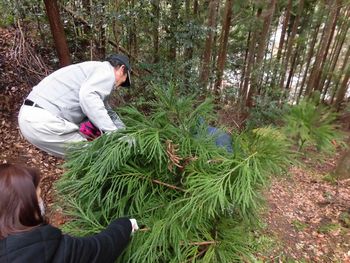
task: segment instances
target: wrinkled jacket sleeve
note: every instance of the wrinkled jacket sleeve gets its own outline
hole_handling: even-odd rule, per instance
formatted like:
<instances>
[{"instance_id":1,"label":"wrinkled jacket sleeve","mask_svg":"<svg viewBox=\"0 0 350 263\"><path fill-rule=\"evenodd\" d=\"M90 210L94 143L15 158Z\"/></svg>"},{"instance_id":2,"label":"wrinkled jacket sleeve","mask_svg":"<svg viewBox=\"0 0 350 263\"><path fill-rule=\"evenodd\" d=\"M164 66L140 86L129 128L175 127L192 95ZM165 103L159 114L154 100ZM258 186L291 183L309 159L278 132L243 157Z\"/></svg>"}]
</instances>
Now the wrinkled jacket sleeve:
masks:
<instances>
[{"instance_id":1,"label":"wrinkled jacket sleeve","mask_svg":"<svg viewBox=\"0 0 350 263\"><path fill-rule=\"evenodd\" d=\"M114 221L103 231L98 234L89 237L77 238L66 235L64 235L60 249L61 257L64 252L64 262L75 263L82 263L86 262L93 263L113 263L126 247L130 239L132 228L131 221L127 218L121 218Z\"/></svg>"},{"instance_id":2,"label":"wrinkled jacket sleeve","mask_svg":"<svg viewBox=\"0 0 350 263\"><path fill-rule=\"evenodd\" d=\"M108 68L101 66L96 69L87 79L81 86L79 94L79 101L83 112L94 125L104 132L109 131L114 131L118 129L118 128L114 123L109 115L107 110L105 106L105 102L108 97L112 91L114 85L115 79L114 75L113 68Z\"/></svg>"},{"instance_id":3,"label":"wrinkled jacket sleeve","mask_svg":"<svg viewBox=\"0 0 350 263\"><path fill-rule=\"evenodd\" d=\"M108 114L112 120L114 124L117 128L118 130L120 129L124 129L125 127L125 125L117 114L111 107L108 103L105 103L105 106L107 110Z\"/></svg>"}]
</instances>

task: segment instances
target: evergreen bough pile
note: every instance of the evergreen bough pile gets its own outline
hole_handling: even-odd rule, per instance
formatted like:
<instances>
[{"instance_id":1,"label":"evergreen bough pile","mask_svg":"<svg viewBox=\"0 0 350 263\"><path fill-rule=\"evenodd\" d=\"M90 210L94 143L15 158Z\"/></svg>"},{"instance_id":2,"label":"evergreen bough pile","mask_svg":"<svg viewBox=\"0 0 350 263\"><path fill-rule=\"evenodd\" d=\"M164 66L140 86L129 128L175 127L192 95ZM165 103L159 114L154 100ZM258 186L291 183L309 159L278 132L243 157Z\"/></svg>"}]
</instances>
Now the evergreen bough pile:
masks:
<instances>
[{"instance_id":1,"label":"evergreen bough pile","mask_svg":"<svg viewBox=\"0 0 350 263\"><path fill-rule=\"evenodd\" d=\"M200 103L192 97L178 97L174 88L156 89L155 93L157 100L150 103L150 112L146 115L131 106L118 110L128 128L122 131L105 135L94 141L85 144L70 153L66 163L67 171L57 184L65 209L71 220L64 225L64 230L70 234L81 235L93 234L101 230L113 219L123 216L129 216L137 219L141 229L134 234L132 241L119 261L126 262L226 262L241 261L250 257L250 226L256 221L261 199L261 190L271 175L281 173L290 163L290 145L284 136L276 129L269 127L261 128L233 135L233 154L215 145L215 135L208 135L206 124L202 120L214 120L212 103L208 100Z\"/></svg>"}]
</instances>

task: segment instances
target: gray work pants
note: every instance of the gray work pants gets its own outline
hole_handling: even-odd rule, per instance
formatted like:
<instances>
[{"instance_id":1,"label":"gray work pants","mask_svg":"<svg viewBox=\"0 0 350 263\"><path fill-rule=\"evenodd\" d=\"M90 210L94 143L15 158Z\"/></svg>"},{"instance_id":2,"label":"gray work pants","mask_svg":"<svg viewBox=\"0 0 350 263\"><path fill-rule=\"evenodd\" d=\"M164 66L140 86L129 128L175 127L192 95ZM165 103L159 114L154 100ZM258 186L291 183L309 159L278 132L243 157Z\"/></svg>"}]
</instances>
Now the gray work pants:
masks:
<instances>
[{"instance_id":1,"label":"gray work pants","mask_svg":"<svg viewBox=\"0 0 350 263\"><path fill-rule=\"evenodd\" d=\"M66 150L70 143L74 142L87 141L79 132L79 126L60 117L55 116L48 111L44 109L32 106L22 105L19 114L18 120L21 133L28 141L40 149L54 156L63 158Z\"/></svg>"}]
</instances>

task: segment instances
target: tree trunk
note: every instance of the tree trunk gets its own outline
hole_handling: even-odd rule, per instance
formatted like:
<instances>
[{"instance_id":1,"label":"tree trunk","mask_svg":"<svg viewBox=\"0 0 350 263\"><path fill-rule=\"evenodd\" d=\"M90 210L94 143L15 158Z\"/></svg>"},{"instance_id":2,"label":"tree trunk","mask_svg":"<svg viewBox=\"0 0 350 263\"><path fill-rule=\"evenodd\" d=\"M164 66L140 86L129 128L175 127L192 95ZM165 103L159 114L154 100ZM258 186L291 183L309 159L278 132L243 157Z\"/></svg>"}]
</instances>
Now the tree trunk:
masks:
<instances>
[{"instance_id":1,"label":"tree trunk","mask_svg":"<svg viewBox=\"0 0 350 263\"><path fill-rule=\"evenodd\" d=\"M285 17L282 25L281 34L279 42L279 45L277 53L277 61L279 61L281 57L282 52L285 39L286 30L289 22L291 12L292 4L292 0L288 0L288 2L285 13Z\"/></svg>"},{"instance_id":2,"label":"tree trunk","mask_svg":"<svg viewBox=\"0 0 350 263\"><path fill-rule=\"evenodd\" d=\"M56 0L44 0L44 1L49 22L55 45L59 60L60 66L62 67L71 64L71 61L70 54L65 35L63 25L61 22L57 2Z\"/></svg>"},{"instance_id":3,"label":"tree trunk","mask_svg":"<svg viewBox=\"0 0 350 263\"><path fill-rule=\"evenodd\" d=\"M159 53L159 29L160 9L160 0L152 0L151 4L152 4L152 26L153 46L153 61L154 63L158 63L160 58Z\"/></svg>"},{"instance_id":4,"label":"tree trunk","mask_svg":"<svg viewBox=\"0 0 350 263\"><path fill-rule=\"evenodd\" d=\"M289 36L288 41L287 50L285 58L283 64L284 64L282 74L281 72L281 77L279 85L281 89L283 89L285 80L285 76L288 68L289 61L292 51L295 39L300 22L300 18L303 11L304 5L304 0L300 0L299 3L298 7L298 11L293 23L291 35Z\"/></svg>"},{"instance_id":5,"label":"tree trunk","mask_svg":"<svg viewBox=\"0 0 350 263\"><path fill-rule=\"evenodd\" d=\"M210 60L212 52L213 45L213 41L215 25L217 14L218 7L219 3L219 0L210 0L209 5L209 10L207 24L208 31L207 36L205 43L204 51L201 64L202 64L199 81L201 85L203 88L207 87L209 77L210 65Z\"/></svg>"},{"instance_id":6,"label":"tree trunk","mask_svg":"<svg viewBox=\"0 0 350 263\"><path fill-rule=\"evenodd\" d=\"M260 15L264 19L262 31L261 31L259 40L258 45L258 47L256 59L254 66L254 71L252 75L252 79L251 86L248 93L246 104L247 107L252 107L253 101L253 97L255 93L258 88L259 79L261 76L261 67L266 46L267 39L272 18L275 12L276 0L271 0L267 9L265 13Z\"/></svg>"},{"instance_id":7,"label":"tree trunk","mask_svg":"<svg viewBox=\"0 0 350 263\"><path fill-rule=\"evenodd\" d=\"M169 60L171 61L175 61L176 59L176 54L177 42L176 38L177 30L177 25L179 17L179 11L182 1L178 0L172 0L171 11L171 16L170 29L170 33L169 54Z\"/></svg>"},{"instance_id":8,"label":"tree trunk","mask_svg":"<svg viewBox=\"0 0 350 263\"><path fill-rule=\"evenodd\" d=\"M338 112L340 110L342 103L343 102L347 91L349 87L348 85L350 77L350 64L347 68L346 72L340 87L337 93L336 97L335 106Z\"/></svg>"},{"instance_id":9,"label":"tree trunk","mask_svg":"<svg viewBox=\"0 0 350 263\"><path fill-rule=\"evenodd\" d=\"M97 13L97 14L99 17L99 19L96 26L97 26L97 39L95 39L95 44L96 48L95 53L95 58L97 58L99 60L103 60L106 56L106 30L104 26L105 21L104 19L104 15L106 11L106 7L104 3L101 3L101 4Z\"/></svg>"},{"instance_id":10,"label":"tree trunk","mask_svg":"<svg viewBox=\"0 0 350 263\"><path fill-rule=\"evenodd\" d=\"M253 32L249 31L247 41L246 47L244 55L244 62L242 66L243 67L242 71L240 84L239 91L239 98L243 98L243 94L247 92L245 92L244 93L243 88L245 80L246 71L248 62L248 58L250 42L251 37L252 33ZM244 99L245 101L245 96Z\"/></svg>"},{"instance_id":11,"label":"tree trunk","mask_svg":"<svg viewBox=\"0 0 350 263\"><path fill-rule=\"evenodd\" d=\"M214 91L217 97L219 94L219 90L221 86L223 73L226 60L228 39L231 23L232 14L233 0L226 0L224 16L222 24L222 33L221 31L219 50L217 65L217 73L216 80L214 88Z\"/></svg>"},{"instance_id":12,"label":"tree trunk","mask_svg":"<svg viewBox=\"0 0 350 263\"><path fill-rule=\"evenodd\" d=\"M320 84L325 86L325 90L324 94L323 101L325 101L332 79L333 73L337 64L341 50L344 44L350 24L349 21L344 21L343 25L339 31L339 38L336 45L333 53L331 59L331 65L328 73L324 80L325 84ZM347 12L345 12L345 17L347 17Z\"/></svg>"},{"instance_id":13,"label":"tree trunk","mask_svg":"<svg viewBox=\"0 0 350 263\"><path fill-rule=\"evenodd\" d=\"M289 72L287 80L285 87L285 90L289 90L290 88L292 78L294 74L295 68L298 63L299 51L299 45L297 45L296 50L294 53L294 54Z\"/></svg>"},{"instance_id":14,"label":"tree trunk","mask_svg":"<svg viewBox=\"0 0 350 263\"><path fill-rule=\"evenodd\" d=\"M321 64L321 71L320 71L318 76L317 77L317 81L315 84L315 89L321 91L322 91L323 85L320 85L324 83L321 81L319 81L323 78L322 73L323 70L325 65L326 59L328 55L331 44L337 24L341 6L341 0L338 1L338 5L333 8L336 8L336 13L332 23L331 32L328 40L327 45L325 49L325 53L323 56Z\"/></svg>"},{"instance_id":15,"label":"tree trunk","mask_svg":"<svg viewBox=\"0 0 350 263\"><path fill-rule=\"evenodd\" d=\"M308 86L306 90L306 95L310 95L315 89L317 89L322 68L322 62L325 58L327 50L326 49L331 36L334 19L336 15L337 10L338 10L337 6L339 5L339 0L337 0L330 6L331 10L329 17L329 18L326 23L323 36L321 40L320 45L321 45L316 57L312 70L309 77Z\"/></svg>"},{"instance_id":16,"label":"tree trunk","mask_svg":"<svg viewBox=\"0 0 350 263\"><path fill-rule=\"evenodd\" d=\"M191 76L192 64L193 54L195 43L195 41L192 34L190 34L189 41L190 41L190 45L186 47L185 48L184 54L184 58L185 68L184 66L185 73L184 71L185 81L184 79L186 89L189 90L191 89ZM185 4L186 18L186 19L189 24L191 20L197 20L198 18L198 12L199 8L198 4L198 0L194 0L193 5L193 15L191 15L191 7L190 0L186 0Z\"/></svg>"},{"instance_id":17,"label":"tree trunk","mask_svg":"<svg viewBox=\"0 0 350 263\"><path fill-rule=\"evenodd\" d=\"M129 30L128 45L129 53L133 55L131 58L131 60L133 60L133 56L137 62L138 56L138 52L137 33L137 26L136 19L135 15L132 15L131 17L130 15ZM130 0L129 3L129 9L130 11L134 9L135 7L135 0Z\"/></svg>"},{"instance_id":18,"label":"tree trunk","mask_svg":"<svg viewBox=\"0 0 350 263\"><path fill-rule=\"evenodd\" d=\"M249 83L251 87L251 72L254 64L255 56L256 39L257 39L258 30L256 29L255 31L250 33L251 34L247 37L250 37L249 47L248 50L248 55L247 64L244 77L244 82L242 91L241 104L243 108L246 104L248 96L248 93ZM259 21L262 10L258 8L257 13L257 21Z\"/></svg>"},{"instance_id":19,"label":"tree trunk","mask_svg":"<svg viewBox=\"0 0 350 263\"><path fill-rule=\"evenodd\" d=\"M304 86L306 82L307 76L311 62L312 58L314 54L316 41L317 41L317 37L319 32L320 26L320 21L319 21L316 26L314 30L313 38L311 44L310 42L309 49L307 59L307 61L304 72L302 80L300 87L300 91L299 100L301 96L303 91L304 91ZM307 93L306 90L305 93Z\"/></svg>"},{"instance_id":20,"label":"tree trunk","mask_svg":"<svg viewBox=\"0 0 350 263\"><path fill-rule=\"evenodd\" d=\"M116 18L113 18L112 28L115 42L116 44L117 42L117 46L115 48L115 52L118 53L119 53L119 47L120 35L122 34L122 30ZM120 0L115 0L114 3L114 8L115 12L119 12Z\"/></svg>"},{"instance_id":21,"label":"tree trunk","mask_svg":"<svg viewBox=\"0 0 350 263\"><path fill-rule=\"evenodd\" d=\"M348 61L350 57L350 47L349 45L343 62L342 69L341 67L340 72L345 72L346 69L348 65ZM336 101L334 104L334 100L336 93L337 95L338 88L341 78L340 76L336 81L335 85L331 99L331 104L336 105L337 103Z\"/></svg>"}]
</instances>

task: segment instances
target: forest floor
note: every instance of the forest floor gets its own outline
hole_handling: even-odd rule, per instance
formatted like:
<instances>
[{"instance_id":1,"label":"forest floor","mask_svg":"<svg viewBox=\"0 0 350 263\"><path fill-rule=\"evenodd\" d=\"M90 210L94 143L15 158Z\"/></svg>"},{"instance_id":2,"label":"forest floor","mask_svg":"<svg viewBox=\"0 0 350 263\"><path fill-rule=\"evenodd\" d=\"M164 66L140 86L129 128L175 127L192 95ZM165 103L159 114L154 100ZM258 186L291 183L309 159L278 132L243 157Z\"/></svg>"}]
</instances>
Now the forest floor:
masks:
<instances>
[{"instance_id":1,"label":"forest floor","mask_svg":"<svg viewBox=\"0 0 350 263\"><path fill-rule=\"evenodd\" d=\"M257 257L264 262L350 262L350 179L339 182L333 181L329 175L334 169L341 153L322 162L306 157L302 160L302 166L292 167L288 174L274 179L266 192L267 208L263 220L265 227L259 238L261 246ZM52 224L58 226L64 223L65 219L62 215L62 211L55 205L55 193L53 184L63 173L63 160L51 156L39 150L27 142L20 134L17 121L18 112L23 100L32 88L21 77L9 55L12 46L13 32L0 28L0 150L0 163L16 162L40 169L42 176L41 187L47 210L47 214Z\"/></svg>"}]
</instances>

